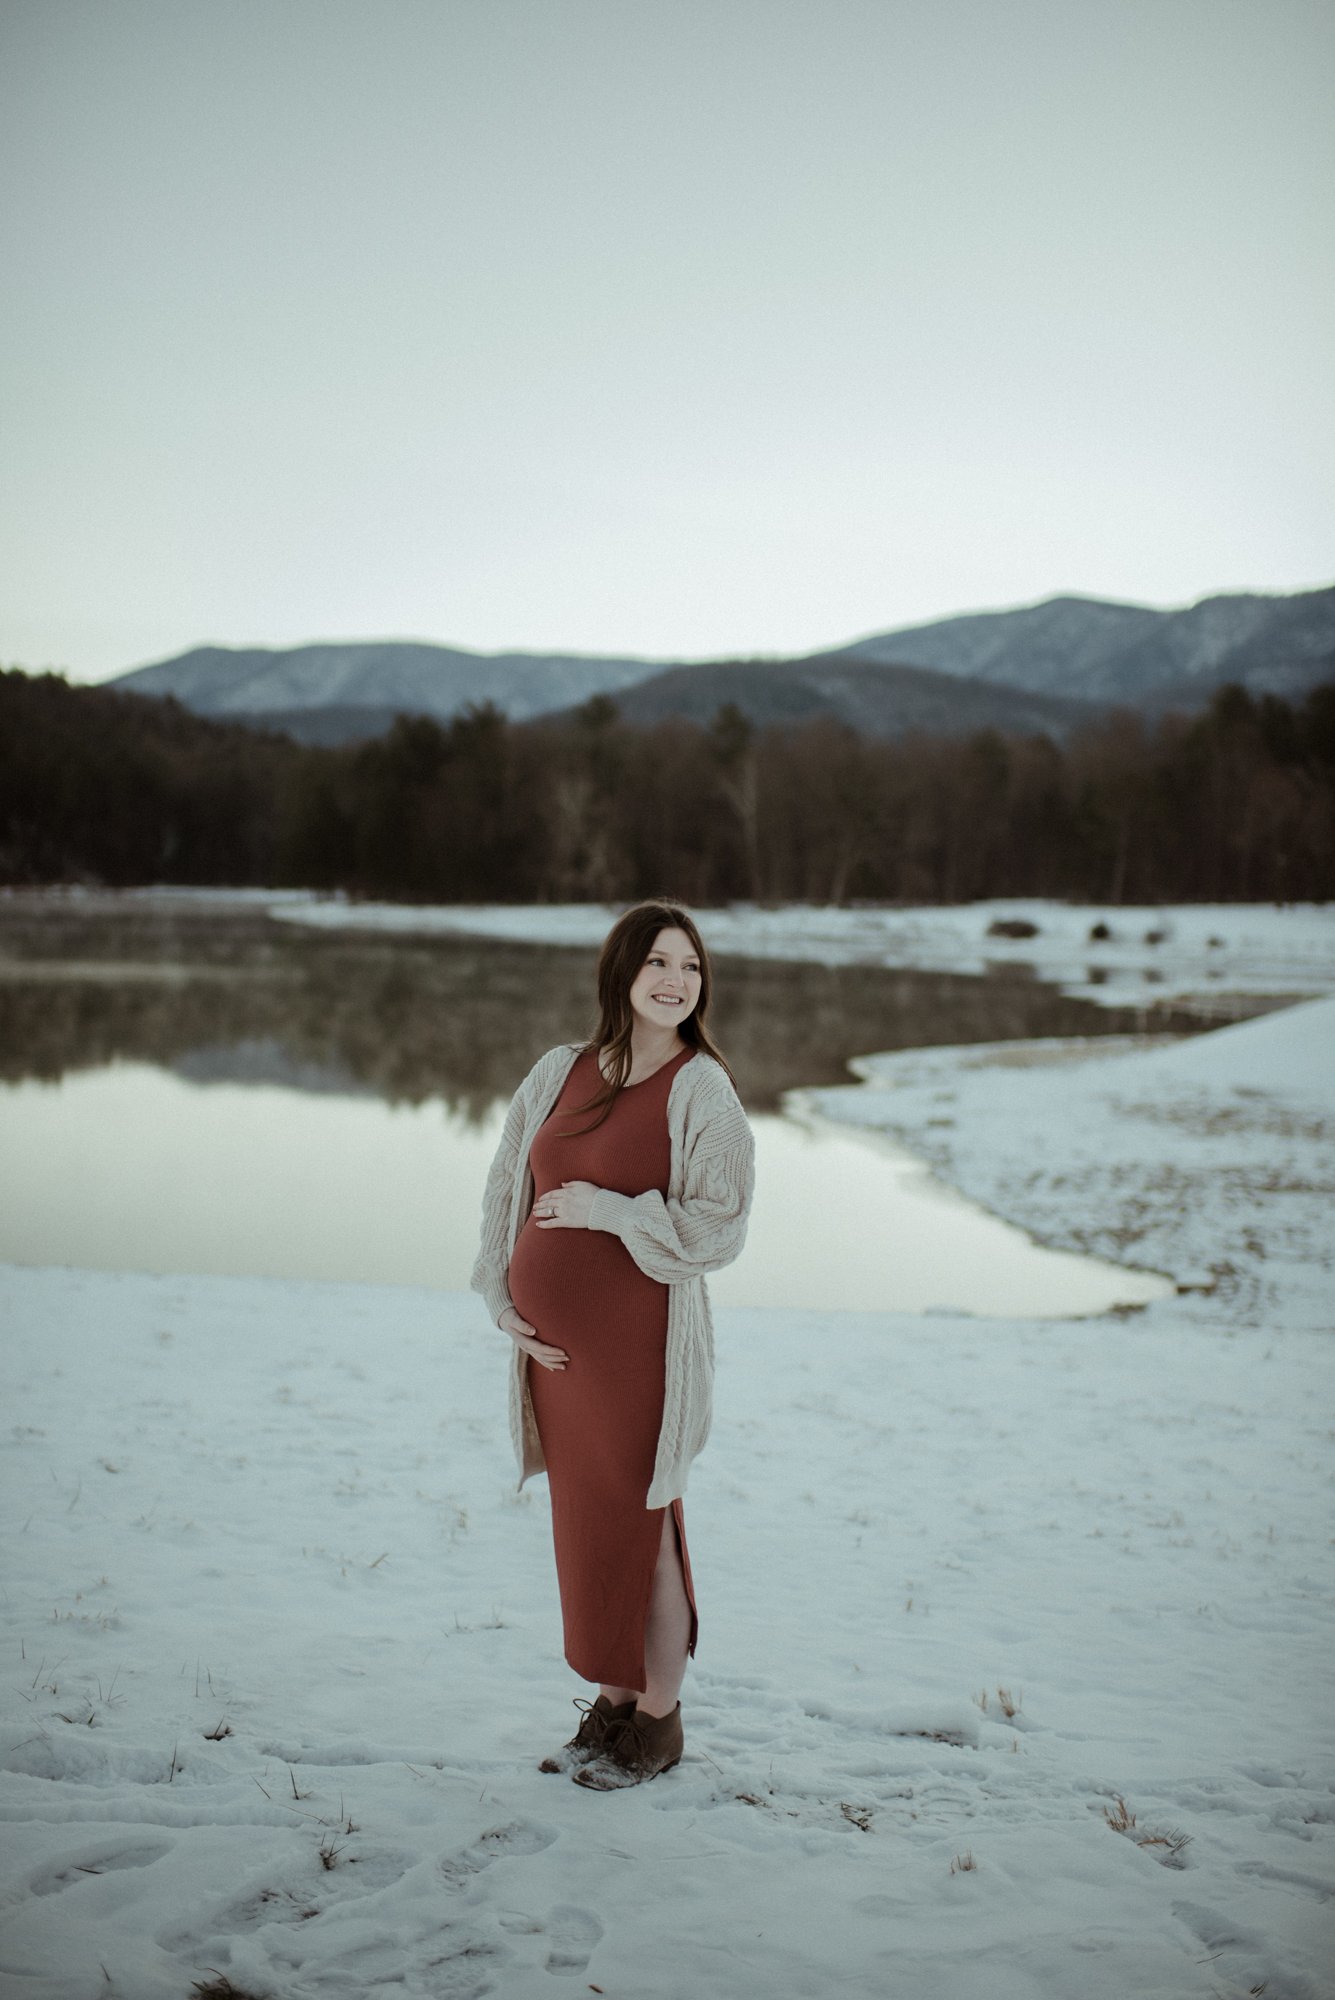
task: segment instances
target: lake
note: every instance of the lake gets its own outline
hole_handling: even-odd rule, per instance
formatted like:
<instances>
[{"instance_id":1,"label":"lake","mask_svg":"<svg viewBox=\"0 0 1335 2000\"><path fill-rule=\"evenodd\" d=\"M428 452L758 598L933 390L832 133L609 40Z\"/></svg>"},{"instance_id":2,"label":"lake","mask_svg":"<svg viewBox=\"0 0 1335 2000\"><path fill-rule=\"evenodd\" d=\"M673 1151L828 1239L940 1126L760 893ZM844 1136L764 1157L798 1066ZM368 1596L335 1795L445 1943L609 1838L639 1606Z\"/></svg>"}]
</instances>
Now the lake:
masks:
<instances>
[{"instance_id":1,"label":"lake","mask_svg":"<svg viewBox=\"0 0 1335 2000\"><path fill-rule=\"evenodd\" d=\"M464 1288L475 1249L481 1187L513 1086L542 1049L592 1029L592 952L461 936L391 936L280 923L253 901L23 892L0 896L0 1260L97 1268L238 1273ZM757 1202L743 1258L709 1282L716 1303L1062 1316L1139 1302L1172 1289L1166 1280L1047 1250L937 1183L913 1157L877 1137L802 1116L785 1093L849 1080L849 1056L903 1047L1056 1035L1127 1033L1136 1014L1063 995L1014 965L982 977L718 957L711 1025L734 1070L757 1136Z\"/></svg>"}]
</instances>

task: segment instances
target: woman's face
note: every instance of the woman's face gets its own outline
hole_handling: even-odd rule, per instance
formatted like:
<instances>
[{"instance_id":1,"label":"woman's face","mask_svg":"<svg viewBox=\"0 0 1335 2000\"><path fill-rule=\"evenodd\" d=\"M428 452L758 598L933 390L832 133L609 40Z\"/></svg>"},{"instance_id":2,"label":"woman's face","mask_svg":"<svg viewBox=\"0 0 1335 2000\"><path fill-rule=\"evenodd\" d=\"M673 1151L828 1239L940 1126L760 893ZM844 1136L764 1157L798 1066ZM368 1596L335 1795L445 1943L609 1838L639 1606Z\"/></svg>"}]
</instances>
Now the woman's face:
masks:
<instances>
[{"instance_id":1,"label":"woman's face","mask_svg":"<svg viewBox=\"0 0 1335 2000\"><path fill-rule=\"evenodd\" d=\"M629 998L633 1012L639 1021L657 1028L677 1025L692 1012L698 1002L701 986L700 962L687 933L673 926L659 932L644 963L631 986Z\"/></svg>"}]
</instances>

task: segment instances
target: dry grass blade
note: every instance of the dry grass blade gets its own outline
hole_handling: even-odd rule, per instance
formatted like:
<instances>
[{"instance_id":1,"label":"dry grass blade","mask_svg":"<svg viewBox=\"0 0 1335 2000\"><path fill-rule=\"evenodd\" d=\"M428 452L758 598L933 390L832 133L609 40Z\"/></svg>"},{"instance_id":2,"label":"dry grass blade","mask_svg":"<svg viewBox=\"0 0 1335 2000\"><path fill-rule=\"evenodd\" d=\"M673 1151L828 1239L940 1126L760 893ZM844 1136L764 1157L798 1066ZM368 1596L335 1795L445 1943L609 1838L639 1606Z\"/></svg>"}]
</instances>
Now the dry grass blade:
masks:
<instances>
[{"instance_id":1,"label":"dry grass blade","mask_svg":"<svg viewBox=\"0 0 1335 2000\"><path fill-rule=\"evenodd\" d=\"M1136 1816L1120 1793L1114 1795L1114 1806L1103 1808L1105 1820L1114 1831L1131 1839L1138 1846L1152 1853L1153 1857L1164 1866L1183 1867L1182 1856L1192 1837L1175 1829L1140 1829Z\"/></svg>"},{"instance_id":2,"label":"dry grass blade","mask_svg":"<svg viewBox=\"0 0 1335 2000\"><path fill-rule=\"evenodd\" d=\"M1172 1828L1157 1832L1145 1832L1137 1837L1137 1844L1148 1850L1158 1849L1162 1851L1155 1854L1154 1858L1169 1866L1181 1866L1181 1857L1186 1846L1190 1844L1191 1836Z\"/></svg>"},{"instance_id":3,"label":"dry grass blade","mask_svg":"<svg viewBox=\"0 0 1335 2000\"><path fill-rule=\"evenodd\" d=\"M1022 1705L1022 1696L1018 1693L1012 1694L1011 1690L999 1686L996 1690L996 1697L999 1708L1006 1719L1011 1720L1019 1711ZM988 1712L990 1699L989 1692L985 1689L971 1697L984 1715Z\"/></svg>"}]
</instances>

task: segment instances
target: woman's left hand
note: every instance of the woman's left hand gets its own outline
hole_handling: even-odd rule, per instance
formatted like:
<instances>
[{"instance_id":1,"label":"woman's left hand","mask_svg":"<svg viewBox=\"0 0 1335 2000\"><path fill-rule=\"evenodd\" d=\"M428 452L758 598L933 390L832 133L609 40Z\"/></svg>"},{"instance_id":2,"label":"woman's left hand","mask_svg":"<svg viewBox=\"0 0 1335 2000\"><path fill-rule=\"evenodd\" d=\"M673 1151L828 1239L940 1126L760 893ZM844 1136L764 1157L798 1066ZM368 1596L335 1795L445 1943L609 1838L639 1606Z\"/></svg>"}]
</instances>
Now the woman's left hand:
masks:
<instances>
[{"instance_id":1,"label":"woman's left hand","mask_svg":"<svg viewBox=\"0 0 1335 2000\"><path fill-rule=\"evenodd\" d=\"M586 1181L577 1180L562 1183L561 1188L544 1194L533 1204L537 1228L587 1228L597 1187Z\"/></svg>"}]
</instances>

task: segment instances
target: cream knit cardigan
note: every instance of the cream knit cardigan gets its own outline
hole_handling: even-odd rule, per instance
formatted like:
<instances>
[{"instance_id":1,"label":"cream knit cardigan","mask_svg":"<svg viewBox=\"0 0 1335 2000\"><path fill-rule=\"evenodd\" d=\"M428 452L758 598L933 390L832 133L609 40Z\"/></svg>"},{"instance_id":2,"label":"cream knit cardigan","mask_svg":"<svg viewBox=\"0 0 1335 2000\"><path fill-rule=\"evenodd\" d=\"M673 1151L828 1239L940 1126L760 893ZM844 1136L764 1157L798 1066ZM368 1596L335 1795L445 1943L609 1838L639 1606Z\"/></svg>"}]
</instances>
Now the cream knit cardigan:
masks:
<instances>
[{"instance_id":1,"label":"cream knit cardigan","mask_svg":"<svg viewBox=\"0 0 1335 2000\"><path fill-rule=\"evenodd\" d=\"M601 1188L594 1199L589 1226L617 1234L640 1269L669 1288L664 1406L647 1508L658 1509L685 1493L689 1464L705 1443L711 1424L714 1349L712 1318L704 1275L731 1263L743 1248L754 1185L754 1139L728 1074L713 1058L698 1050L674 1074L666 1105L671 1154L667 1199L654 1190L632 1197ZM481 1242L470 1285L482 1295L495 1323L512 1303L507 1285L510 1255L533 1201L534 1185L528 1159L534 1138L556 1101L581 1048L565 1043L541 1056L514 1094L484 1189ZM509 1387L510 1427L519 1470L519 1486L545 1466L528 1386L528 1357L515 1341Z\"/></svg>"}]
</instances>

